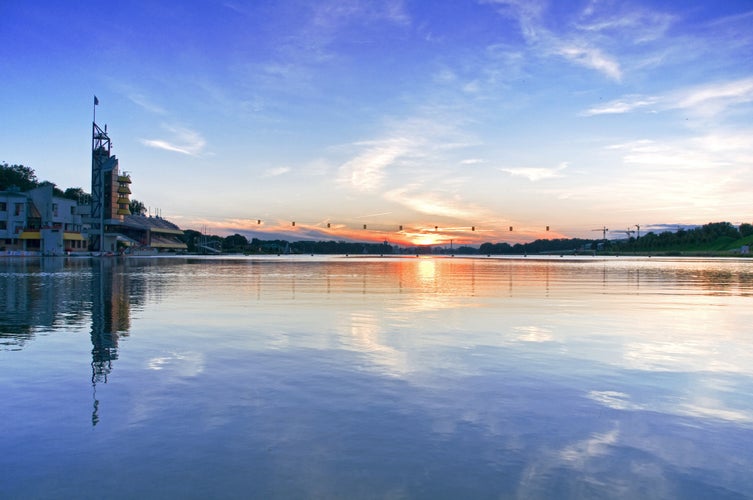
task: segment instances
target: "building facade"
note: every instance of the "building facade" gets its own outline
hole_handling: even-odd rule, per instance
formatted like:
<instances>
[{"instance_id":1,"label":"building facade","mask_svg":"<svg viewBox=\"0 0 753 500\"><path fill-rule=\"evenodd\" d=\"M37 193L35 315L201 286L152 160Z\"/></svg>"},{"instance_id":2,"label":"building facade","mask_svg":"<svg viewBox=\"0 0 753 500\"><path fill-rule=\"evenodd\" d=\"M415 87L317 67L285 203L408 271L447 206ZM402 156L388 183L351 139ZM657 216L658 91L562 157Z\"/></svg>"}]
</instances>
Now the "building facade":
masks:
<instances>
[{"instance_id":1,"label":"building facade","mask_svg":"<svg viewBox=\"0 0 753 500\"><path fill-rule=\"evenodd\" d=\"M87 239L83 231L83 222L77 201L55 195L53 184L45 184L29 191L23 192L12 190L0 192L0 254L40 253L44 255L65 255L70 253L87 251Z\"/></svg>"}]
</instances>

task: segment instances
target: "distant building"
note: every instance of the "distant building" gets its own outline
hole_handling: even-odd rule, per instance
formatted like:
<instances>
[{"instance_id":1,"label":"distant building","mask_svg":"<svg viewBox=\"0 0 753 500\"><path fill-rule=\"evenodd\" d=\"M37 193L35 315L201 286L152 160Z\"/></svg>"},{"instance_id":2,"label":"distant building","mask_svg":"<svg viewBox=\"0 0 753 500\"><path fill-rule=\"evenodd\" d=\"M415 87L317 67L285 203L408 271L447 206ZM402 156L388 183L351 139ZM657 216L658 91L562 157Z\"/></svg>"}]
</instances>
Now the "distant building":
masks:
<instances>
[{"instance_id":1,"label":"distant building","mask_svg":"<svg viewBox=\"0 0 753 500\"><path fill-rule=\"evenodd\" d=\"M17 191L11 190L0 192L0 252L12 252L24 250L23 243L20 239L20 235L26 226L26 215L29 210L28 203L28 196L24 193Z\"/></svg>"},{"instance_id":2,"label":"distant building","mask_svg":"<svg viewBox=\"0 0 753 500\"><path fill-rule=\"evenodd\" d=\"M79 212L77 201L54 195L52 184L46 184L26 192L9 190L0 193L0 254L9 254L27 252L49 255L62 255L74 252L83 252L87 250L87 239L83 232L82 216Z\"/></svg>"},{"instance_id":3,"label":"distant building","mask_svg":"<svg viewBox=\"0 0 753 500\"><path fill-rule=\"evenodd\" d=\"M149 217L142 215L129 215L124 218L123 223L117 226L118 233L121 238L126 238L129 243L135 246L134 250L140 247L145 247L159 251L164 250L187 250L187 245L178 239L183 235L183 231L175 224L167 220L160 217Z\"/></svg>"}]
</instances>

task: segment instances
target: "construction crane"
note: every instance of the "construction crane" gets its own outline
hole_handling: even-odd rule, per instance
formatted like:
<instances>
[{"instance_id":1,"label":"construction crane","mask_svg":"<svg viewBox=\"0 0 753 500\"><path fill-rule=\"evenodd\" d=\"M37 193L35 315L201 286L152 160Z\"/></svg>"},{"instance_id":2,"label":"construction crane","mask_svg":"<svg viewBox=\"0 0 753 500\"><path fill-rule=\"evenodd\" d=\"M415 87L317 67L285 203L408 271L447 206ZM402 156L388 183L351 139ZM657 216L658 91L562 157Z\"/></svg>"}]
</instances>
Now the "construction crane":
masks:
<instances>
[{"instance_id":1,"label":"construction crane","mask_svg":"<svg viewBox=\"0 0 753 500\"><path fill-rule=\"evenodd\" d=\"M607 240L606 235L609 230L609 229L604 226L600 229L594 229L591 231L601 231L603 235L602 239L605 241Z\"/></svg>"},{"instance_id":2,"label":"construction crane","mask_svg":"<svg viewBox=\"0 0 753 500\"><path fill-rule=\"evenodd\" d=\"M633 233L634 235L635 231L629 228L626 230L619 231L617 232L621 232L625 233L628 238L630 238Z\"/></svg>"}]
</instances>

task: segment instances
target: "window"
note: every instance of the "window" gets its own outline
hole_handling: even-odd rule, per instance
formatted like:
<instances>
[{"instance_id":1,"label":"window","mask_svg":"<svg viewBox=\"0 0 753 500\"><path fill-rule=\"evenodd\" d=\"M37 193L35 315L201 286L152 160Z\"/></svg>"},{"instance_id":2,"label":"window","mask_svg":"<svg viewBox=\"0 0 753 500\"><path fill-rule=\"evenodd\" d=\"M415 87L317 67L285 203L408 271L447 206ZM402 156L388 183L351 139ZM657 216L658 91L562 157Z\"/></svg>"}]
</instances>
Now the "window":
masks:
<instances>
[{"instance_id":1,"label":"window","mask_svg":"<svg viewBox=\"0 0 753 500\"><path fill-rule=\"evenodd\" d=\"M7 222L5 221L0 220L0 230L6 230L7 228Z\"/></svg>"},{"instance_id":2,"label":"window","mask_svg":"<svg viewBox=\"0 0 753 500\"><path fill-rule=\"evenodd\" d=\"M58 215L58 205L57 203L53 203L52 205L53 215L55 217L59 216Z\"/></svg>"},{"instance_id":3,"label":"window","mask_svg":"<svg viewBox=\"0 0 753 500\"><path fill-rule=\"evenodd\" d=\"M0 211L3 212L7 211L7 203L5 202L0 202Z\"/></svg>"},{"instance_id":4,"label":"window","mask_svg":"<svg viewBox=\"0 0 753 500\"><path fill-rule=\"evenodd\" d=\"M17 216L22 215L23 211L23 208L24 204L22 203L15 203L15 209L14 214Z\"/></svg>"}]
</instances>

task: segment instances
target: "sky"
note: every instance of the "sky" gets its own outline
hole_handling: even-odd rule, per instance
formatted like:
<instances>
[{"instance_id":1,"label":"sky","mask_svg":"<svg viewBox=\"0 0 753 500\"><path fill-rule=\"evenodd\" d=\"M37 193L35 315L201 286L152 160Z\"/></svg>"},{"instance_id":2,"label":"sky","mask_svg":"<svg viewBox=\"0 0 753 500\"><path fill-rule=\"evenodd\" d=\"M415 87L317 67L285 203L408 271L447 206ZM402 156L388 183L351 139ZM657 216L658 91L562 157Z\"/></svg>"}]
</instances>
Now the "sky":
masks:
<instances>
[{"instance_id":1,"label":"sky","mask_svg":"<svg viewBox=\"0 0 753 500\"><path fill-rule=\"evenodd\" d=\"M485 242L523 242L541 238L600 238L607 227L609 238L626 237L631 231L723 221L753 222L753 1L478 0L162 1L131 0L106 2L0 0L0 113L0 162L32 166L39 179L90 191L92 118L107 128L122 170L131 173L133 198L187 230L265 238L383 241L400 244L479 244Z\"/></svg>"}]
</instances>

